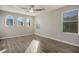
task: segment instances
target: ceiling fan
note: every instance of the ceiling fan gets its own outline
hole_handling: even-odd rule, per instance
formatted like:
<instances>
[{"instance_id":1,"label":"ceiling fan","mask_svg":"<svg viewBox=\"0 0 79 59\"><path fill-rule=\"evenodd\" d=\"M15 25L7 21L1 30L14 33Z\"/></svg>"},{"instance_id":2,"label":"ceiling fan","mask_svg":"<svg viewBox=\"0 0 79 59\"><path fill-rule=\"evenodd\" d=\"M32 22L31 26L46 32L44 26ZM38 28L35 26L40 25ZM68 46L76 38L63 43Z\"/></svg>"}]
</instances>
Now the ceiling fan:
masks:
<instances>
[{"instance_id":1,"label":"ceiling fan","mask_svg":"<svg viewBox=\"0 0 79 59\"><path fill-rule=\"evenodd\" d=\"M27 12L34 13L36 12L45 10L45 8L36 8L36 6L34 5L29 5L28 8L23 7L21 8L27 11Z\"/></svg>"}]
</instances>

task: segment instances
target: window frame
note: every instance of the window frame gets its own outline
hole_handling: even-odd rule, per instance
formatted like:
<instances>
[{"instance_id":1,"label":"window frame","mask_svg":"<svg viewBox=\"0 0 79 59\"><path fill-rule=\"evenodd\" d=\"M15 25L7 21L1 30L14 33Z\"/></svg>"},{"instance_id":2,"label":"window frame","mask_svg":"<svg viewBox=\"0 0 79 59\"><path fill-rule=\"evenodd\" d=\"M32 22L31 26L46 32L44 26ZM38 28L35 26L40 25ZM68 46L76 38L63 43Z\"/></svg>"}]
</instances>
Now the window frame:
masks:
<instances>
[{"instance_id":1,"label":"window frame","mask_svg":"<svg viewBox=\"0 0 79 59\"><path fill-rule=\"evenodd\" d=\"M30 19L28 16L25 21L26 27L27 25L27 19L31 20ZM30 28L31 25L31 21L29 26Z\"/></svg>"},{"instance_id":2,"label":"window frame","mask_svg":"<svg viewBox=\"0 0 79 59\"><path fill-rule=\"evenodd\" d=\"M66 10L61 13L61 32L62 32L65 34L73 34L71 35L75 34L75 35L79 34L79 9L73 9L69 10ZM78 33L67 32L63 32L63 18L63 14L67 12L74 11L74 10L78 10Z\"/></svg>"},{"instance_id":3,"label":"window frame","mask_svg":"<svg viewBox=\"0 0 79 59\"><path fill-rule=\"evenodd\" d=\"M10 15L6 15L5 18L5 25L6 27L10 27L14 26L14 16ZM7 18L8 16L12 16L13 18L13 25L7 25Z\"/></svg>"},{"instance_id":4,"label":"window frame","mask_svg":"<svg viewBox=\"0 0 79 59\"><path fill-rule=\"evenodd\" d=\"M20 27L24 26L24 23L23 18L24 17L21 16L17 17L17 21L16 19L17 23L17 26ZM23 17L22 18L23 25L19 25L18 23L18 19L19 17Z\"/></svg>"}]
</instances>

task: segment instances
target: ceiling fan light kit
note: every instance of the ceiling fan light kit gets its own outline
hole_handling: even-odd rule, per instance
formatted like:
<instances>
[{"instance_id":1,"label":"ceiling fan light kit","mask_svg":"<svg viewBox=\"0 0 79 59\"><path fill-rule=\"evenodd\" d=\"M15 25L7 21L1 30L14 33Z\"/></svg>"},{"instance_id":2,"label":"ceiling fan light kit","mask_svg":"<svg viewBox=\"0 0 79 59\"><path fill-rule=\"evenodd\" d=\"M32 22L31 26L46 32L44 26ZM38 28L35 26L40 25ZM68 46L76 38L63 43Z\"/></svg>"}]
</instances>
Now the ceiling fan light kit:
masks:
<instances>
[{"instance_id":1,"label":"ceiling fan light kit","mask_svg":"<svg viewBox=\"0 0 79 59\"><path fill-rule=\"evenodd\" d=\"M34 13L34 10L32 9L29 10L30 13Z\"/></svg>"}]
</instances>

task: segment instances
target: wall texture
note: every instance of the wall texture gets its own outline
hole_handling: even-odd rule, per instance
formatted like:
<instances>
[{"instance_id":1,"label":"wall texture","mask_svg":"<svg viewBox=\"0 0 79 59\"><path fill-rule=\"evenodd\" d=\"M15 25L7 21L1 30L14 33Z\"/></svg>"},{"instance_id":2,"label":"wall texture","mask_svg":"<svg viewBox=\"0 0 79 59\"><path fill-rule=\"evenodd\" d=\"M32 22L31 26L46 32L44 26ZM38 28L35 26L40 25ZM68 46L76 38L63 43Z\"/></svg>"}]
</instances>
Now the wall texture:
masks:
<instances>
[{"instance_id":1,"label":"wall texture","mask_svg":"<svg viewBox=\"0 0 79 59\"><path fill-rule=\"evenodd\" d=\"M34 26L33 28L34 24L34 20L33 22L34 18L35 17L23 15L9 12L4 11L0 11L0 38L11 37L23 35L29 35L34 33ZM30 27L30 31L28 33L28 28L27 28L25 23L24 22L24 26L20 27L17 26L17 18L21 16L22 18L23 16L23 21L25 21L27 16L28 17L29 17L31 21ZM6 26L5 21L5 17L8 15L12 15L14 18L14 25L12 26Z\"/></svg>"},{"instance_id":2,"label":"wall texture","mask_svg":"<svg viewBox=\"0 0 79 59\"><path fill-rule=\"evenodd\" d=\"M65 7L52 11L45 13L41 13L41 14L36 16L35 19L35 34L36 34L47 37L52 38L52 39L60 41L74 45L79 46L79 34L68 33L64 33L62 30L62 12L69 10L78 9L79 9L79 6L65 6ZM37 29L36 26L37 23L41 24L40 25L40 29Z\"/></svg>"}]
</instances>

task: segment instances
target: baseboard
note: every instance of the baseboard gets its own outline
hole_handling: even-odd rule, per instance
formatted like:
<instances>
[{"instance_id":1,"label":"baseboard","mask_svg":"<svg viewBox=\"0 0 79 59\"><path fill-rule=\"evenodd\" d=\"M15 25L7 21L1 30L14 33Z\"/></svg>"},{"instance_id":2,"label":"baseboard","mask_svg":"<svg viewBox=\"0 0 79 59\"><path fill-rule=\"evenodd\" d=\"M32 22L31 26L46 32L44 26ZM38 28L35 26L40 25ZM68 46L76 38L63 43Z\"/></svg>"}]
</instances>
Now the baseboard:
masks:
<instances>
[{"instance_id":1,"label":"baseboard","mask_svg":"<svg viewBox=\"0 0 79 59\"><path fill-rule=\"evenodd\" d=\"M61 40L54 38L48 36L43 34L35 33L35 35L36 35L47 38L58 41L64 43L74 46L79 47L79 45L77 44L76 44L69 42Z\"/></svg>"},{"instance_id":2,"label":"baseboard","mask_svg":"<svg viewBox=\"0 0 79 59\"><path fill-rule=\"evenodd\" d=\"M29 34L19 35L7 37L4 37L0 38L1 39L13 38L16 37L26 36L33 35L33 33Z\"/></svg>"}]
</instances>

